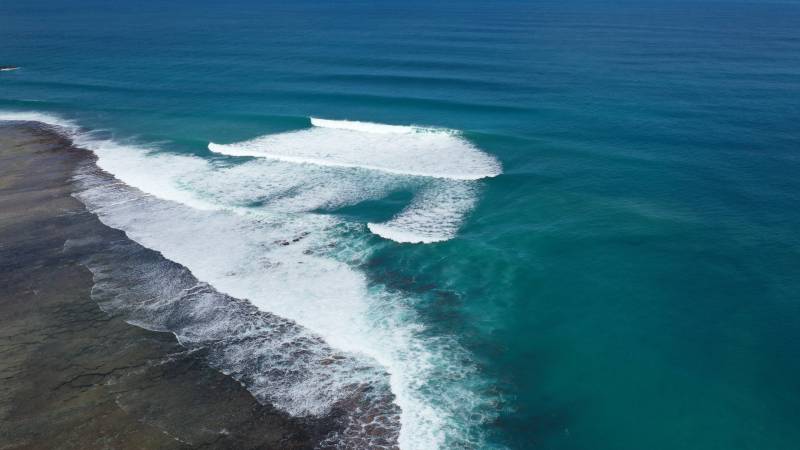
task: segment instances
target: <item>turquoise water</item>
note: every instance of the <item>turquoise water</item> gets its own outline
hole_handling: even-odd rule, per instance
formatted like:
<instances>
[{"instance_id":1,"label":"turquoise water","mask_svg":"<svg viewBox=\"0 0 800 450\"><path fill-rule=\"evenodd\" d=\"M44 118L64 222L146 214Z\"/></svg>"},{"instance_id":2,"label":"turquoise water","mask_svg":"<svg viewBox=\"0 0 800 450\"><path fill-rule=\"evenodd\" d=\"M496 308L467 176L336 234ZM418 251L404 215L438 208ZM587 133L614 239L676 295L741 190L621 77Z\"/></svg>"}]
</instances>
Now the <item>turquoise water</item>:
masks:
<instances>
[{"instance_id":1,"label":"turquoise water","mask_svg":"<svg viewBox=\"0 0 800 450\"><path fill-rule=\"evenodd\" d=\"M309 117L457 130L454 139L500 162L503 174L467 182L474 204L463 212L454 235L432 243L401 243L370 233L365 224L387 222L429 188L427 182L378 176L370 169L298 169L298 177L325 186L351 176L369 196L350 195L342 202L316 202L313 214L335 221L336 232L319 227L319 235L344 247L328 256L366 278L368 323L392 330L412 325L414 338L363 350L396 354L415 408L434 407L414 418L418 438L400 437L407 447L496 447L558 449L794 449L800 446L800 240L800 4L791 2L411 2L203 2L121 2L32 0L0 3L0 65L21 66L19 70L0 73L0 110L38 112L70 120L100 137L176 159L137 159L113 165L113 147L104 153L120 175L161 174L192 200L261 211L263 183L293 169L272 165L259 172L260 158L223 156L208 150L209 142L228 144L312 127ZM174 250L178 263L193 235L175 235L171 244L149 229L142 239ZM242 170L209 174L174 169L200 161ZM293 319L323 335L336 332L294 310L282 306ZM393 141L372 141L359 156L367 166L381 151ZM402 302L405 312L382 315L393 302ZM348 294L334 276L327 289ZM341 342L358 352L360 342ZM350 316L329 319L350 324Z\"/></svg>"}]
</instances>

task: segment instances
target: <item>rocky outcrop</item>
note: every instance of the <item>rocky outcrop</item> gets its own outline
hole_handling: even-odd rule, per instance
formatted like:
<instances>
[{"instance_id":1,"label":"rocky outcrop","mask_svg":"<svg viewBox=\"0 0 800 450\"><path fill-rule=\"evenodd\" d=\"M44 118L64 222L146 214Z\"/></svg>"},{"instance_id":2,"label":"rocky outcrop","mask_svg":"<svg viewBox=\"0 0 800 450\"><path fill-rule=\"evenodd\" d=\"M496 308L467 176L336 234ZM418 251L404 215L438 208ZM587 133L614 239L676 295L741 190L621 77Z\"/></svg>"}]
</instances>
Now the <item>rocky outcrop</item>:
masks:
<instances>
[{"instance_id":1,"label":"rocky outcrop","mask_svg":"<svg viewBox=\"0 0 800 450\"><path fill-rule=\"evenodd\" d=\"M242 385L206 365L203 348L189 351L178 344L172 334L144 330L103 312L91 298L92 274L78 262L83 255L62 251L67 240L113 235L119 240L125 234L104 226L71 195L70 178L73 168L90 154L70 147L69 142L37 124L0 124L0 437L0 449L195 448L311 448L329 431L325 425L293 418L267 405L258 403Z\"/></svg>"}]
</instances>

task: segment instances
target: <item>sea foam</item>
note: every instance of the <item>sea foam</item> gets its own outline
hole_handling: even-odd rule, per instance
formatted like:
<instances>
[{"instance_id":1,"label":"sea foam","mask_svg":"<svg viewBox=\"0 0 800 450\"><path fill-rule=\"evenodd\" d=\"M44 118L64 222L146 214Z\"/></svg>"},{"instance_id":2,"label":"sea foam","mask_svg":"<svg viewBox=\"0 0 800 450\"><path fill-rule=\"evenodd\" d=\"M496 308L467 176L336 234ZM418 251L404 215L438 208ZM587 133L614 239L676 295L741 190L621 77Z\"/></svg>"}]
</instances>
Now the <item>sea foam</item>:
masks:
<instances>
[{"instance_id":1,"label":"sea foam","mask_svg":"<svg viewBox=\"0 0 800 450\"><path fill-rule=\"evenodd\" d=\"M0 111L0 121L18 121L35 122L56 128L63 134L73 136L79 130L79 126L73 121L67 120L55 115L44 113L25 111Z\"/></svg>"},{"instance_id":2,"label":"sea foam","mask_svg":"<svg viewBox=\"0 0 800 450\"><path fill-rule=\"evenodd\" d=\"M496 159L480 150L454 130L425 127L392 125L364 122L310 118L311 128L303 130L267 135L243 142L225 145L210 143L208 148L213 152L235 156L250 156L288 163L316 166L348 168L361 171L362 187L370 190L376 185L384 186L386 181L376 181L376 174L366 175L362 172L375 172L402 178L417 186L418 195L407 208L386 223L370 223L367 228L377 235L402 243L428 243L444 241L454 237L465 216L475 204L477 188L472 181L496 176L501 173L501 166Z\"/></svg>"},{"instance_id":3,"label":"sea foam","mask_svg":"<svg viewBox=\"0 0 800 450\"><path fill-rule=\"evenodd\" d=\"M296 163L304 163L340 167L351 167L382 171L394 174L461 180L473 180L497 176L502 171L496 159L478 149L457 132L450 130L409 126L400 126L352 121L339 121L311 118L312 128L263 136L247 141L225 145L210 143L209 149L215 152L235 156L254 156Z\"/></svg>"}]
</instances>

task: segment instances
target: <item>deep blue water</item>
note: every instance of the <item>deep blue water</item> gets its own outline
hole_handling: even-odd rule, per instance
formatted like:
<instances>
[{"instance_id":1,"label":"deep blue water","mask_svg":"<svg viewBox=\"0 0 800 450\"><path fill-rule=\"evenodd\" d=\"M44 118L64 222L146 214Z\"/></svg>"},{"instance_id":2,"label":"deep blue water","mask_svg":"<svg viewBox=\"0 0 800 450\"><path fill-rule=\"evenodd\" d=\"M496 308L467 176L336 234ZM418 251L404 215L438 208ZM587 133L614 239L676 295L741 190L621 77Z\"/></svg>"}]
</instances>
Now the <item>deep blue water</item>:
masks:
<instances>
[{"instance_id":1,"label":"deep blue water","mask_svg":"<svg viewBox=\"0 0 800 450\"><path fill-rule=\"evenodd\" d=\"M36 111L58 116L127 143L224 164L239 164L242 160L210 153L208 142L229 143L310 127L309 117L460 129L462 139L501 162L503 174L475 182L476 200L453 239L429 244L398 243L369 233L363 224L389 220L417 194L416 187L392 187L387 195L322 210L355 226L353 241L366 246L363 260L348 262L366 276L370 288L402 293L427 338L447 337L458 342L477 375L459 379L460 367L426 373L432 386L463 383L463 390L486 400L474 412L481 420L444 417L452 430L439 445L552 449L800 449L800 78L800 4L795 2L715 1L411 2L127 1L0 1L0 65L21 66L19 70L0 73L0 111Z\"/></svg>"}]
</instances>

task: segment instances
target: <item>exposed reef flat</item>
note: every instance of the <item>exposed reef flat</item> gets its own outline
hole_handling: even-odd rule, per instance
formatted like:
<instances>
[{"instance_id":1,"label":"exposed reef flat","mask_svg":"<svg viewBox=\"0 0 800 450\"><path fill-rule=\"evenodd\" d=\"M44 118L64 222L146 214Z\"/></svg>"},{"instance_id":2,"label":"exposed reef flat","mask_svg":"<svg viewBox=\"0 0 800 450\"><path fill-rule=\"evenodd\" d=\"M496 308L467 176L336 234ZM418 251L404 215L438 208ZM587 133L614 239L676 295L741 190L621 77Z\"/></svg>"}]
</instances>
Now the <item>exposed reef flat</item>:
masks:
<instances>
[{"instance_id":1,"label":"exposed reef flat","mask_svg":"<svg viewBox=\"0 0 800 450\"><path fill-rule=\"evenodd\" d=\"M83 448L311 448L333 429L330 421L296 419L258 401L239 383L208 366L203 350L187 351L172 334L145 330L126 323L121 317L106 314L91 297L93 274L80 262L94 246L79 246L65 250L70 241L126 240L124 233L105 226L73 196L72 174L76 166L94 158L90 152L72 148L70 142L46 128L32 123L0 123L0 381L0 449Z\"/></svg>"}]
</instances>

